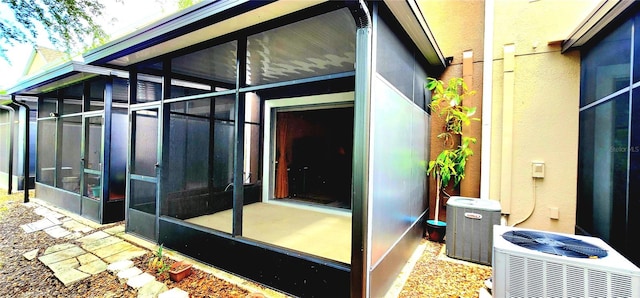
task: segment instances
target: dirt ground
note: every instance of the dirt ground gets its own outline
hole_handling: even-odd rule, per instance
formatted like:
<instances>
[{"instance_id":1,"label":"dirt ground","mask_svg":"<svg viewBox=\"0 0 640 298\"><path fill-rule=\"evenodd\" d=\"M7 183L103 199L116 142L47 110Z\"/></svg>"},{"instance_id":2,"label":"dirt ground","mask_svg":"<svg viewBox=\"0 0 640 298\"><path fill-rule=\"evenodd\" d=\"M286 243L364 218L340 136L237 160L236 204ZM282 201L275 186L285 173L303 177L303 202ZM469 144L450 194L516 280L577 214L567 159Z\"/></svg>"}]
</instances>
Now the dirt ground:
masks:
<instances>
[{"instance_id":1,"label":"dirt ground","mask_svg":"<svg viewBox=\"0 0 640 298\"><path fill-rule=\"evenodd\" d=\"M20 203L22 199L22 192L8 196L4 193L0 193L0 297L136 297L138 292L119 282L116 277L105 271L66 287L55 277L52 271L36 259L30 261L24 258L23 254L36 248L44 249L56 244L68 243L69 239L54 239L42 231L29 234L24 233L19 226L40 220L41 216L37 215L29 208ZM443 244L423 239L421 245L425 249L418 257L413 267L397 297L478 297L478 289L484 286L484 281L491 276L491 268L462 262L457 262L442 257ZM177 283L172 282L168 277L168 273L159 274L148 267L149 261L155 256L153 252L149 252L144 256L134 259L135 266L155 275L157 280L165 283L168 288L178 287L189 293L190 297L263 297L250 292L244 288L197 269L195 269L192 275ZM107 229L113 225L106 225L100 229ZM173 260L167 259L167 263L172 264Z\"/></svg>"}]
</instances>

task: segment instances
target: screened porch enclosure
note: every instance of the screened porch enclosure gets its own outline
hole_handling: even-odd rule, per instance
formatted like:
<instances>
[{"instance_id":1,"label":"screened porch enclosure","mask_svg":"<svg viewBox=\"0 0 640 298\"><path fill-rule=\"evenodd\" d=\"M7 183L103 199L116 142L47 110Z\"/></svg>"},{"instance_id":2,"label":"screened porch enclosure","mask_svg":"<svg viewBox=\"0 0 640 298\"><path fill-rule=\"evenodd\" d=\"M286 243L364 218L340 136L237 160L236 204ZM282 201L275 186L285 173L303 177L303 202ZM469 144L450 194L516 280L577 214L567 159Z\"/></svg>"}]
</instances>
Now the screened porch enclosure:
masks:
<instances>
[{"instance_id":1,"label":"screened porch enclosure","mask_svg":"<svg viewBox=\"0 0 640 298\"><path fill-rule=\"evenodd\" d=\"M33 88L34 96L38 98L37 135L36 194L43 199L88 218L101 223L109 223L124 219L125 181L127 142L126 133L118 133L127 129L128 80L124 78L106 77L89 73L80 75L90 79L74 79L79 82L70 84L65 82L65 78L77 76L77 72L71 71L61 74L59 80ZM66 65L72 70L78 66L73 62ZM38 94L39 88L53 90ZM118 132L111 135L112 130Z\"/></svg>"}]
</instances>

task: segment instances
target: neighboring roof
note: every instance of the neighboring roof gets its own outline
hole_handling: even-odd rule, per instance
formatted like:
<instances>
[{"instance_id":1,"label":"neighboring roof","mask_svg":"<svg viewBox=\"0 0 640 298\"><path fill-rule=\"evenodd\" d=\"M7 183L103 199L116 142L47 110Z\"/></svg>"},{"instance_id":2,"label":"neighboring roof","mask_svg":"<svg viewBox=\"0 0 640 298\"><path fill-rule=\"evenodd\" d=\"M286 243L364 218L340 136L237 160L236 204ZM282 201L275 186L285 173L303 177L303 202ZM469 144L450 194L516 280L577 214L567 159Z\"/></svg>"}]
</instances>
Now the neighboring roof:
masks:
<instances>
[{"instance_id":1,"label":"neighboring roof","mask_svg":"<svg viewBox=\"0 0 640 298\"><path fill-rule=\"evenodd\" d=\"M61 62L66 59L68 59L68 55L64 52L59 51L51 49L41 46L36 46L33 50L28 60L22 76L27 76L35 73L41 70L45 67L55 62Z\"/></svg>"},{"instance_id":2,"label":"neighboring roof","mask_svg":"<svg viewBox=\"0 0 640 298\"><path fill-rule=\"evenodd\" d=\"M618 0L602 0L596 7L574 31L565 40L562 44L562 52L572 49L576 49L579 48L588 42L597 35L620 16L638 5L638 1Z\"/></svg>"}]
</instances>

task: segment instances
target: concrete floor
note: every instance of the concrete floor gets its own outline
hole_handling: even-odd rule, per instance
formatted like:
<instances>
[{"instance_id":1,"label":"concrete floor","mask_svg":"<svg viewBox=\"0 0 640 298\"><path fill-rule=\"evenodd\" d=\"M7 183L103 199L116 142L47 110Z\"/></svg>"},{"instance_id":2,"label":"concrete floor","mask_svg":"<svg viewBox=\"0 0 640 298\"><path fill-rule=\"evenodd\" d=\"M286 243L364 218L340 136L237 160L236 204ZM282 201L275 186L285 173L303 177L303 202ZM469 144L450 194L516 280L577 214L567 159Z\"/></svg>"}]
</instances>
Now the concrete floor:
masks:
<instances>
[{"instance_id":1,"label":"concrete floor","mask_svg":"<svg viewBox=\"0 0 640 298\"><path fill-rule=\"evenodd\" d=\"M324 212L320 209L316 210L288 205L264 203L255 203L243 207L243 236L248 238L321 257L349 264L351 255L351 215L347 213ZM232 229L232 209L212 214L184 220L188 222L224 232L231 233Z\"/></svg>"}]
</instances>

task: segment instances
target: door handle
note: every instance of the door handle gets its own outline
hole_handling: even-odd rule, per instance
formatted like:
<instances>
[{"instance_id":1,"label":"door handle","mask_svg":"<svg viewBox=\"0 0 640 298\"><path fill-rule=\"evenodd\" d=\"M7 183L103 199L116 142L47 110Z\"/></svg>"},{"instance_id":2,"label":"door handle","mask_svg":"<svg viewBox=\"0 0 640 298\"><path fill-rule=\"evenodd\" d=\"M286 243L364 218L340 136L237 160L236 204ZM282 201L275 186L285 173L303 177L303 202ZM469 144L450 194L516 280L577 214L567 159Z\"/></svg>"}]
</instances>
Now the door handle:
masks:
<instances>
[{"instance_id":1,"label":"door handle","mask_svg":"<svg viewBox=\"0 0 640 298\"><path fill-rule=\"evenodd\" d=\"M157 162L154 166L157 168L161 167L160 166L159 162L158 164Z\"/></svg>"}]
</instances>

